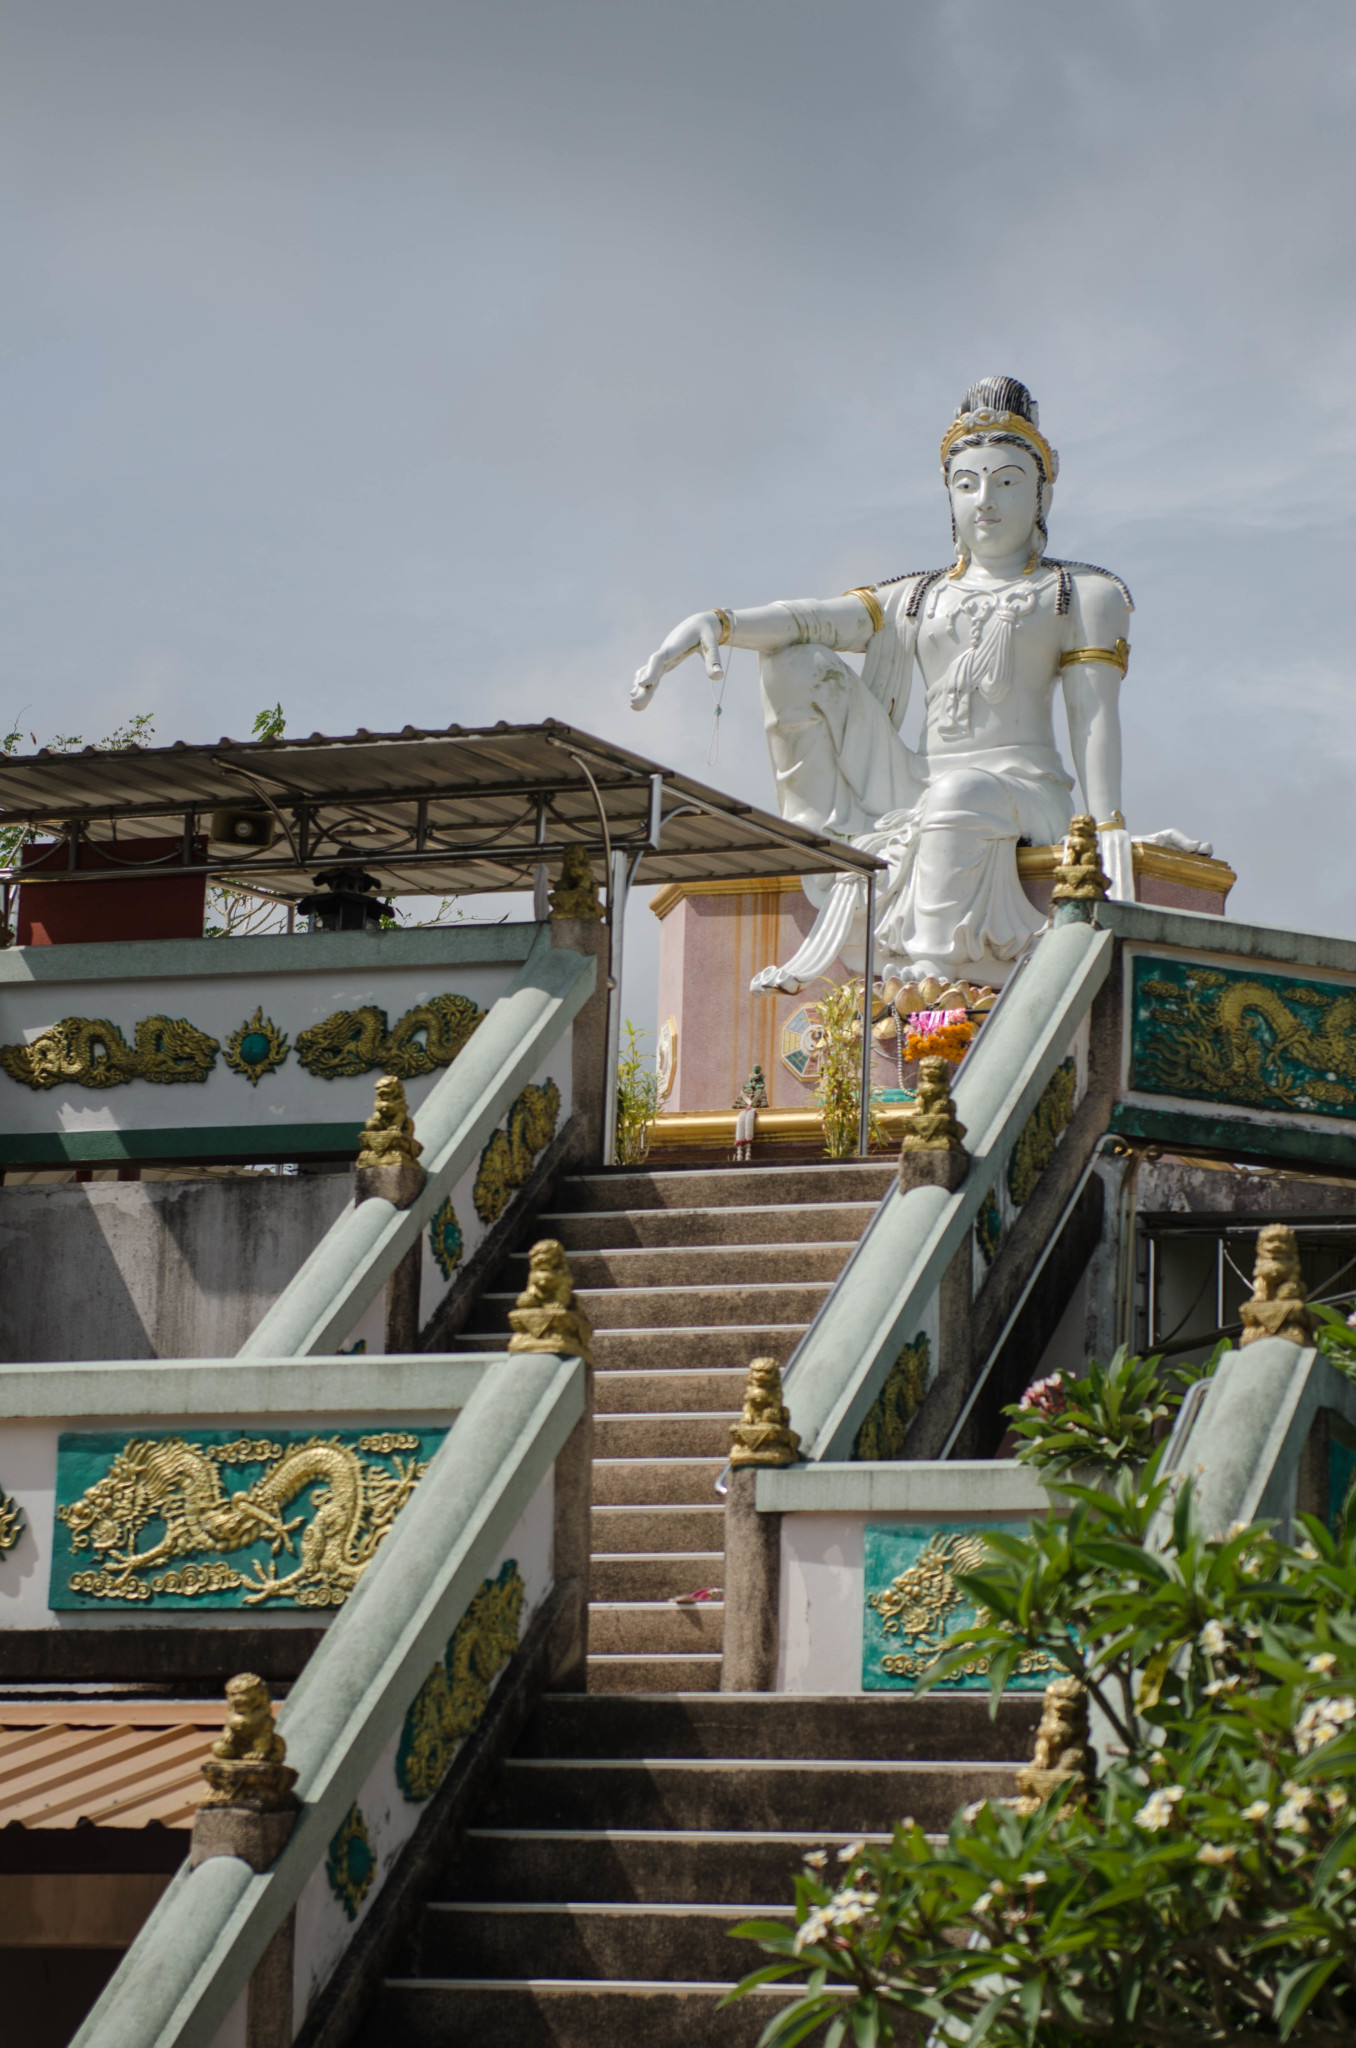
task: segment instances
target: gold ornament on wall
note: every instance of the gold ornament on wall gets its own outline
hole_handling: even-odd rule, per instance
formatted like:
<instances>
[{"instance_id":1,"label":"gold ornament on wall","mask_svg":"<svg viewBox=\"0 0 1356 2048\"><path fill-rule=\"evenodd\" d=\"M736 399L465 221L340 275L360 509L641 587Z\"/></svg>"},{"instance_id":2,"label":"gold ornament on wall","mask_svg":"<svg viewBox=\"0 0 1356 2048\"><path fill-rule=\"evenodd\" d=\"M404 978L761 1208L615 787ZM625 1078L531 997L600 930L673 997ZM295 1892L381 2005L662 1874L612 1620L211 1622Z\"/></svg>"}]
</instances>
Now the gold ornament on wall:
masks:
<instances>
[{"instance_id":1,"label":"gold ornament on wall","mask_svg":"<svg viewBox=\"0 0 1356 2048\"><path fill-rule=\"evenodd\" d=\"M26 1044L0 1047L0 1068L22 1084L39 1091L66 1084L106 1090L139 1079L158 1084L205 1082L215 1062L220 1042L183 1020L157 1015L139 1021L134 1028L134 1044L129 1046L119 1027L107 1019L65 1017Z\"/></svg>"},{"instance_id":2,"label":"gold ornament on wall","mask_svg":"<svg viewBox=\"0 0 1356 2048\"><path fill-rule=\"evenodd\" d=\"M1061 1136L1072 1118L1077 1087L1077 1062L1071 1055L1060 1066L1047 1084L1032 1114L1017 1140L1007 1165L1007 1185L1012 1202L1019 1208L1028 1201L1053 1160Z\"/></svg>"},{"instance_id":3,"label":"gold ornament on wall","mask_svg":"<svg viewBox=\"0 0 1356 2048\"><path fill-rule=\"evenodd\" d=\"M529 1083L510 1108L505 1129L493 1132L481 1158L472 1194L473 1204L482 1222L493 1223L507 1206L515 1189L527 1180L535 1158L553 1138L562 1102L557 1085L549 1078L542 1084Z\"/></svg>"},{"instance_id":4,"label":"gold ornament on wall","mask_svg":"<svg viewBox=\"0 0 1356 2048\"><path fill-rule=\"evenodd\" d=\"M477 1729L489 1703L492 1682L518 1648L525 1589L515 1559L504 1563L496 1579L485 1581L449 1640L443 1659L424 1682L406 1714L396 1759L395 1778L405 1797L412 1802L427 1800L438 1789L462 1742Z\"/></svg>"},{"instance_id":5,"label":"gold ornament on wall","mask_svg":"<svg viewBox=\"0 0 1356 2048\"><path fill-rule=\"evenodd\" d=\"M926 1331L920 1331L911 1344L905 1344L858 1432L853 1449L854 1459L868 1461L888 1461L901 1459L909 1426L922 1404L927 1391L930 1362L930 1345Z\"/></svg>"},{"instance_id":6,"label":"gold ornament on wall","mask_svg":"<svg viewBox=\"0 0 1356 2048\"><path fill-rule=\"evenodd\" d=\"M71 1554L94 1550L100 1567L72 1573L64 1589L54 1574L53 1606L76 1605L69 1593L125 1605L172 1597L220 1605L256 1606L280 1599L303 1607L336 1608L348 1598L428 1466L426 1458L392 1456L390 1470L337 1435L284 1444L241 1440L242 1457L232 1456L237 1447L195 1443L178 1436L128 1440L102 1476L55 1510ZM264 1473L250 1485L229 1491L221 1468L239 1462L265 1465ZM267 1544L272 1554L266 1565L256 1555L249 1574L228 1561L230 1554ZM159 1539L137 1549L144 1530L162 1524ZM276 1558L285 1551L297 1560L293 1569L280 1573Z\"/></svg>"},{"instance_id":7,"label":"gold ornament on wall","mask_svg":"<svg viewBox=\"0 0 1356 2048\"><path fill-rule=\"evenodd\" d=\"M353 1078L378 1068L406 1080L420 1077L451 1064L486 1014L469 997L445 993L409 1009L389 1029L385 1011L374 1004L340 1011L296 1034L296 1056L305 1070L323 1079Z\"/></svg>"},{"instance_id":8,"label":"gold ornament on wall","mask_svg":"<svg viewBox=\"0 0 1356 2048\"><path fill-rule=\"evenodd\" d=\"M270 1018L264 1018L261 1006L257 1006L251 1018L227 1038L223 1054L226 1066L248 1078L254 1086L266 1075L284 1064L291 1043Z\"/></svg>"},{"instance_id":9,"label":"gold ornament on wall","mask_svg":"<svg viewBox=\"0 0 1356 2048\"><path fill-rule=\"evenodd\" d=\"M376 1860L366 1822L360 1807L354 1802L330 1843L326 1863L326 1875L331 1891L348 1919L352 1921L375 1880Z\"/></svg>"},{"instance_id":10,"label":"gold ornament on wall","mask_svg":"<svg viewBox=\"0 0 1356 2048\"><path fill-rule=\"evenodd\" d=\"M9 1494L0 1487L0 1558L17 1546L26 1526L24 1512Z\"/></svg>"}]
</instances>

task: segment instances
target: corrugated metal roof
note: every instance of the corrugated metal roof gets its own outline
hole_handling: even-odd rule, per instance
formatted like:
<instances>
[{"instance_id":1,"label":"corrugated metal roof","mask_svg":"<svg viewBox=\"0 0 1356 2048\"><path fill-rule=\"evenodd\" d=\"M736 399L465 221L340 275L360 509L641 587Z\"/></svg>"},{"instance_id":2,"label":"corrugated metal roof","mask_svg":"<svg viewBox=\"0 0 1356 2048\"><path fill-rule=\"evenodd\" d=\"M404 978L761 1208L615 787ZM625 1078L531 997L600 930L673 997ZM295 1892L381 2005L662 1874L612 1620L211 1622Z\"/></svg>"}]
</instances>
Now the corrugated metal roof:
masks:
<instances>
[{"instance_id":1,"label":"corrugated metal roof","mask_svg":"<svg viewBox=\"0 0 1356 2048\"><path fill-rule=\"evenodd\" d=\"M289 895L306 892L319 868L358 859L390 893L463 893L525 888L538 860L557 861L563 843L584 842L597 855L607 843L641 854L638 884L823 872L844 866L864 872L880 864L843 843L806 831L628 750L555 721L537 725L373 733L169 747L0 757L0 818L4 823L51 827L70 820L99 841L165 835L189 844L216 808L265 808L275 821L275 843L249 856L220 845L209 849L209 869ZM657 845L650 844L656 799L663 817ZM63 848L51 860L54 877L66 868Z\"/></svg>"},{"instance_id":2,"label":"corrugated metal roof","mask_svg":"<svg viewBox=\"0 0 1356 2048\"><path fill-rule=\"evenodd\" d=\"M187 1828L205 1790L199 1767L224 1719L224 1705L213 1703L156 1702L149 1705L120 1703L0 1706L0 1828L16 1823L28 1829L69 1829L85 1823L107 1828L139 1829L155 1822L171 1828Z\"/></svg>"}]
</instances>

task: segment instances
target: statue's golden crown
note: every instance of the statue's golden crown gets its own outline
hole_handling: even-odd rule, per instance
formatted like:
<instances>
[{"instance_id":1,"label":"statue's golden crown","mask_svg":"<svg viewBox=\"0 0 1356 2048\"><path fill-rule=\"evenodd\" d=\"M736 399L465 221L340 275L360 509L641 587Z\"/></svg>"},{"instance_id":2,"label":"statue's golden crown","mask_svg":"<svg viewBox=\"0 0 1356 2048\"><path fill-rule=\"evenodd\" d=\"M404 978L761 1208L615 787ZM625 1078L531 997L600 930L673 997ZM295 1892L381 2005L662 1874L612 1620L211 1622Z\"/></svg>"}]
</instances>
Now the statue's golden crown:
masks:
<instances>
[{"instance_id":1,"label":"statue's golden crown","mask_svg":"<svg viewBox=\"0 0 1356 2048\"><path fill-rule=\"evenodd\" d=\"M1037 453L1042 465L1046 483L1053 486L1058 472L1058 455L1033 422L1020 414L983 407L966 412L959 412L942 437L940 452L942 469L945 476L949 454L956 443L973 435L1000 433L1013 435L1025 441Z\"/></svg>"}]
</instances>

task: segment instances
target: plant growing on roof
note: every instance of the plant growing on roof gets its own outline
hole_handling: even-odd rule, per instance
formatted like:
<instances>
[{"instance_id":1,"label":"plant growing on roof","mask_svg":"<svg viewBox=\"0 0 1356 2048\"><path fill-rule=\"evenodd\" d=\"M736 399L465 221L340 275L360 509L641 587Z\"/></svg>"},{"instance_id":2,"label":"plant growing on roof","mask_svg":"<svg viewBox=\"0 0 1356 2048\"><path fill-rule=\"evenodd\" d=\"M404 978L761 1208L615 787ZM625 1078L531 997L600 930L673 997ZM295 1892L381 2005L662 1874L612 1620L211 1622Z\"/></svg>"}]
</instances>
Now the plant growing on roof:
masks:
<instances>
[{"instance_id":1,"label":"plant growing on roof","mask_svg":"<svg viewBox=\"0 0 1356 2048\"><path fill-rule=\"evenodd\" d=\"M1034 1520L1029 1540L990 1530L988 1561L955 1580L981 1617L954 1637L919 1689L986 1654L995 1702L1022 1655L1047 1655L1103 1714L1112 1736L1100 1783L1087 1790L1057 1771L1044 1798L1016 1805L982 1801L958 1814L940 1846L906 1820L885 1847L851 1845L830 1876L825 1852L813 1852L796 1884L795 1924L751 1922L736 1930L778 1958L737 1987L808 1978L808 1986L764 2029L761 2048L790 2048L793 2043L981 2042L992 2048L1082 2048L1102 2042L1145 2048L1293 2042L1299 2048L1347 2048L1356 2030L1356 1515L1332 1533L1307 1516L1297 1547L1252 1526L1209 1538L1196 1518L1191 1488L1159 1476L1157 1453L1139 1478L1123 1470L1112 1492L1070 1486L1070 1514ZM1171 1532L1162 1547L1151 1537L1166 1516Z\"/></svg>"}]
</instances>

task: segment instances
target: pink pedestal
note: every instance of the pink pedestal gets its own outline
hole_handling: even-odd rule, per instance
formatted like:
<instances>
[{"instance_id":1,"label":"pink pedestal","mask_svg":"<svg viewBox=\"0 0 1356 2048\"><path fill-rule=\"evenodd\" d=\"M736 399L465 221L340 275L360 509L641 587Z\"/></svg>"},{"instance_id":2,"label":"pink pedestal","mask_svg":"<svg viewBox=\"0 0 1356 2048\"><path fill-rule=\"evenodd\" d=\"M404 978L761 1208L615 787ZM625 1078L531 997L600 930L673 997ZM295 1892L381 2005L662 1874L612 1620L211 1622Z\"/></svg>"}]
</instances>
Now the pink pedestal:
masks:
<instances>
[{"instance_id":1,"label":"pink pedestal","mask_svg":"<svg viewBox=\"0 0 1356 2048\"><path fill-rule=\"evenodd\" d=\"M795 878L773 878L754 883L671 884L657 892L650 906L661 919L658 1023L674 1022L677 1055L672 1089L660 1105L662 1113L728 1111L755 1065L762 1065L771 1108L799 1109L811 1106L814 1083L800 1080L781 1057L784 1028L820 991L810 986L796 996L752 995L748 983L764 966L791 958L810 929L815 913ZM1136 899L1144 903L1222 915L1234 875L1226 863L1135 845ZM1019 851L1019 871L1026 894L1042 910L1048 907L1059 849L1032 848ZM876 1084L887 1088L895 1084L894 1058L877 1053ZM846 968L837 961L829 978L846 979Z\"/></svg>"}]
</instances>

